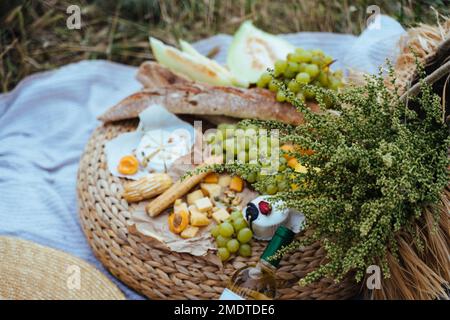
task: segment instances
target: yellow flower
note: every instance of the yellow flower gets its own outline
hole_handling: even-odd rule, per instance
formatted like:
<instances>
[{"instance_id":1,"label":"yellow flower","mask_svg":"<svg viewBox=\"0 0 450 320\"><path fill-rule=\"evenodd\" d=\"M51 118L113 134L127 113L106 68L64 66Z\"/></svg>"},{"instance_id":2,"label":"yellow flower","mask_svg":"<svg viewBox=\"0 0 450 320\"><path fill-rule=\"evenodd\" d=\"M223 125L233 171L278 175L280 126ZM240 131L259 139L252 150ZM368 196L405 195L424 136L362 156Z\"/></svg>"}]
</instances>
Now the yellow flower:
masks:
<instances>
[{"instance_id":1,"label":"yellow flower","mask_svg":"<svg viewBox=\"0 0 450 320\"><path fill-rule=\"evenodd\" d=\"M287 163L289 167L293 168L295 172L300 173L307 173L307 168L299 163L297 159L295 158L291 158Z\"/></svg>"},{"instance_id":2,"label":"yellow flower","mask_svg":"<svg viewBox=\"0 0 450 320\"><path fill-rule=\"evenodd\" d=\"M295 167L294 170L299 173L307 173L307 168L304 166L298 163Z\"/></svg>"}]
</instances>

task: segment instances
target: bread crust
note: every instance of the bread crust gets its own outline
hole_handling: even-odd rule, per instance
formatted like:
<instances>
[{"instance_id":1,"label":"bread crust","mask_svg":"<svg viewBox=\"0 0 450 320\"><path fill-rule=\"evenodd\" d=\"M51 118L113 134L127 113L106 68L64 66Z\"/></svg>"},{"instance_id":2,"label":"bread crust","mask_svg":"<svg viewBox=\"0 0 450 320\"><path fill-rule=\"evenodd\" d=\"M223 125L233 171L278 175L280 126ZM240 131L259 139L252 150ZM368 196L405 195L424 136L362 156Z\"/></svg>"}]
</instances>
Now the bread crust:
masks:
<instances>
[{"instance_id":1,"label":"bread crust","mask_svg":"<svg viewBox=\"0 0 450 320\"><path fill-rule=\"evenodd\" d=\"M138 117L139 113L150 105L155 104L163 105L166 109L175 114L181 114L205 116L223 116L241 119L273 120L295 125L303 123L303 115L290 104L277 102L273 93L265 89L255 88L245 89L196 83L174 74L167 69L155 63L146 62L140 67L137 78L145 85L144 89L127 97L101 115L98 119L104 122L110 122ZM319 111L317 104L307 103L313 112Z\"/></svg>"}]
</instances>

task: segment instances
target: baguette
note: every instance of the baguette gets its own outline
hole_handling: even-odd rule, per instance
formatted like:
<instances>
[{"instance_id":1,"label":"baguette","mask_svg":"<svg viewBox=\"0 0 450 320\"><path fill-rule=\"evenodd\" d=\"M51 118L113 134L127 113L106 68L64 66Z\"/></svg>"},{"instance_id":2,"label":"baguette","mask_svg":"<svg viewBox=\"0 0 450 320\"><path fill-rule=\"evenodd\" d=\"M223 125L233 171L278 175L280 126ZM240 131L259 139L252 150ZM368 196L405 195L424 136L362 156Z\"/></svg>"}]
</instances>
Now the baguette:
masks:
<instances>
[{"instance_id":1,"label":"baguette","mask_svg":"<svg viewBox=\"0 0 450 320\"><path fill-rule=\"evenodd\" d=\"M150 105L155 104L164 106L169 111L175 114L203 115L224 116L243 119L273 120L291 124L299 124L303 123L303 115L296 110L293 106L287 103L282 103L276 102L272 92L262 89L257 88L249 89L243 89L188 83L190 84L176 84L165 87L148 88L127 97L100 116L99 120L106 122L135 118ZM319 110L317 104L309 103L311 110L315 112Z\"/></svg>"},{"instance_id":2,"label":"baguette","mask_svg":"<svg viewBox=\"0 0 450 320\"><path fill-rule=\"evenodd\" d=\"M303 122L303 116L291 104L276 102L274 93L266 89L254 88L247 89L209 85L197 83L175 74L166 68L154 62L145 62L140 66L137 78L144 85L144 89L124 99L101 115L98 119L104 122L109 122L134 118L151 104L157 104L162 105L175 114L207 116L225 116L229 118L244 119L274 120L291 124L299 124ZM313 112L319 111L317 104L313 103L307 103Z\"/></svg>"}]
</instances>

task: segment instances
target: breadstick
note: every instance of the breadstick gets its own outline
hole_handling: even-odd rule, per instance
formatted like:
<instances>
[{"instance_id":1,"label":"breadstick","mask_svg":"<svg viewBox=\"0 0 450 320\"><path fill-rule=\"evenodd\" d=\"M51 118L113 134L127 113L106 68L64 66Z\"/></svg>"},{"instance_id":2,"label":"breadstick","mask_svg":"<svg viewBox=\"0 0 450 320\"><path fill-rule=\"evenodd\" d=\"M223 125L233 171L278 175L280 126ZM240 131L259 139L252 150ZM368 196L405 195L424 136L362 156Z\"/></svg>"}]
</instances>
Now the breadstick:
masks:
<instances>
[{"instance_id":1,"label":"breadstick","mask_svg":"<svg viewBox=\"0 0 450 320\"><path fill-rule=\"evenodd\" d=\"M182 197L192 189L196 185L200 183L206 175L212 171L202 172L202 173L193 175L184 179L185 180L179 180L168 189L152 201L146 206L146 212L150 217L154 217L158 215L166 209L173 203L178 199ZM214 157L206 160L204 164L200 165L198 168L214 163L218 163L222 159L218 157Z\"/></svg>"}]
</instances>

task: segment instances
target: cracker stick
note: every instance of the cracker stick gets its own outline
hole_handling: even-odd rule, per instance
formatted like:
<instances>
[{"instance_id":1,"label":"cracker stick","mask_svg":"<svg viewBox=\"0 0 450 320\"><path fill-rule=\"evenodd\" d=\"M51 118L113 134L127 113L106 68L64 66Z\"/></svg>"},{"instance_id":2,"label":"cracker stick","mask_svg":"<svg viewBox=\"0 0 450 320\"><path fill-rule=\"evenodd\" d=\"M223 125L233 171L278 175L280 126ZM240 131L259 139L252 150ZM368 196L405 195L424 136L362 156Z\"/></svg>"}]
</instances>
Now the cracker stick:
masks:
<instances>
[{"instance_id":1,"label":"cracker stick","mask_svg":"<svg viewBox=\"0 0 450 320\"><path fill-rule=\"evenodd\" d=\"M146 206L146 210L147 214L151 217L155 217L161 213L166 209L178 199L182 197L187 193L195 186L201 182L205 176L212 171L208 171L197 174L188 177L183 180L179 180L175 183L168 189L152 201ZM214 157L207 159L204 163L197 167L198 168L211 164L216 163L220 163L222 157Z\"/></svg>"}]
</instances>

